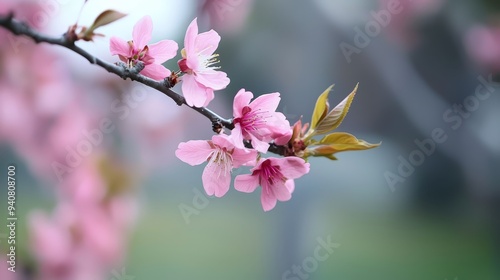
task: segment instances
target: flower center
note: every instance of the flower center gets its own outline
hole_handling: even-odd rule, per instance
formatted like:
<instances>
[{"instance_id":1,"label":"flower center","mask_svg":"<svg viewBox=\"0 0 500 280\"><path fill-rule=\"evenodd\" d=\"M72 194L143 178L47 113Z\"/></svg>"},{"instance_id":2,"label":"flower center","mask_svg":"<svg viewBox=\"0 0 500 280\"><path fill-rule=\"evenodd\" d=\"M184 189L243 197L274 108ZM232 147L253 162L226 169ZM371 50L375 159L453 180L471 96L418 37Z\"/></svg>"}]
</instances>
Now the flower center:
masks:
<instances>
[{"instance_id":1,"label":"flower center","mask_svg":"<svg viewBox=\"0 0 500 280\"><path fill-rule=\"evenodd\" d=\"M217 69L221 68L217 66L212 66L220 62L218 59L219 55L215 53L211 55L207 55L203 54L209 47L206 48L197 52L198 62L199 67L198 71L201 72L212 69Z\"/></svg>"},{"instance_id":2,"label":"flower center","mask_svg":"<svg viewBox=\"0 0 500 280\"><path fill-rule=\"evenodd\" d=\"M271 117L268 111L264 111L260 109L254 110L248 106L245 106L242 110L242 117L234 120L235 123L240 123L242 130L247 131L252 131L254 134L260 132L264 132L263 130L266 126L267 121L266 119Z\"/></svg>"},{"instance_id":3,"label":"flower center","mask_svg":"<svg viewBox=\"0 0 500 280\"><path fill-rule=\"evenodd\" d=\"M214 149L209 156L208 161L208 165L216 164L220 167L218 168L219 172L217 175L218 179L222 174L226 175L231 172L233 164L232 152L228 152L226 148L222 148L218 146L215 146Z\"/></svg>"},{"instance_id":4,"label":"flower center","mask_svg":"<svg viewBox=\"0 0 500 280\"><path fill-rule=\"evenodd\" d=\"M127 64L129 68L133 67L140 61L147 65L148 64L154 63L154 58L148 55L149 47L146 45L142 50L138 50L134 48L134 44L133 41L128 41L129 46L132 48L132 56L127 58Z\"/></svg>"},{"instance_id":5,"label":"flower center","mask_svg":"<svg viewBox=\"0 0 500 280\"><path fill-rule=\"evenodd\" d=\"M287 180L281 172L279 166L272 165L272 164L270 160L266 160L261 164L260 177L260 181L264 180L271 186L275 185L275 183L279 181L283 182L283 183L287 181Z\"/></svg>"}]
</instances>

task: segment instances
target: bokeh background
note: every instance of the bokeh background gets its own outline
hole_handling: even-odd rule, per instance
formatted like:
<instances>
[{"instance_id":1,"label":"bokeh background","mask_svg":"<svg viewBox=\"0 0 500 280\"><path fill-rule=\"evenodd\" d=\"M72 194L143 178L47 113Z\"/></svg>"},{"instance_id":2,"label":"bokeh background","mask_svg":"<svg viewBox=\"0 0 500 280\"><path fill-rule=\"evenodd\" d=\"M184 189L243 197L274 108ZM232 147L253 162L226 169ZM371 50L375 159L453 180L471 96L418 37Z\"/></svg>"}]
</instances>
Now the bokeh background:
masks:
<instances>
[{"instance_id":1,"label":"bokeh background","mask_svg":"<svg viewBox=\"0 0 500 280\"><path fill-rule=\"evenodd\" d=\"M105 35L94 42L77 42L79 46L107 61L119 61L108 53L110 35L130 40L133 24L144 15L150 15L154 23L153 42L168 38L176 40L182 49L185 28L194 17L198 17L201 32L214 28L223 36L218 50L222 68L232 80L228 88L219 92L210 107L224 116L231 116L232 98L241 87L257 95L278 91L282 97L280 108L292 123L301 118L308 122L317 96L331 84L336 84L329 103L338 104L359 82L360 88L348 115L339 129L381 146L373 150L338 154L339 160L311 159L311 172L297 181L293 199L264 214L258 193L245 194L232 190L222 199L204 197L201 182L202 166L190 167L173 156L179 142L194 139L208 139L212 134L210 122L195 112L146 87L117 78L64 48L36 44L0 29L0 180L1 184L0 219L7 222L7 165L17 166L17 273L6 272L7 228L0 226L0 279L119 279L437 279L500 280L500 102L498 80L500 69L500 6L497 1L397 0L399 11L356 46L360 33L395 1L342 0L286 1L218 0L196 1L89 1L82 10L83 1L56 0L38 1L1 0L0 13L11 10L34 27L51 35L63 34L70 24L89 25L101 11L110 8L129 14L123 19L98 30ZM436 145L409 174L401 175L398 167L419 149L416 142L431 138L434 129L443 129L447 140ZM341 244L307 273L283 276L285 272L310 261L320 238ZM57 177L53 163L66 163L68 155L78 147L87 153ZM91 133L107 120L113 127L100 138ZM483 84L480 78L494 81L482 87L484 99L477 99L476 87ZM357 50L347 56L341 47L348 44ZM176 58L164 65L176 70ZM459 105L474 109L457 112ZM235 176L247 170L235 170Z\"/></svg>"}]
</instances>

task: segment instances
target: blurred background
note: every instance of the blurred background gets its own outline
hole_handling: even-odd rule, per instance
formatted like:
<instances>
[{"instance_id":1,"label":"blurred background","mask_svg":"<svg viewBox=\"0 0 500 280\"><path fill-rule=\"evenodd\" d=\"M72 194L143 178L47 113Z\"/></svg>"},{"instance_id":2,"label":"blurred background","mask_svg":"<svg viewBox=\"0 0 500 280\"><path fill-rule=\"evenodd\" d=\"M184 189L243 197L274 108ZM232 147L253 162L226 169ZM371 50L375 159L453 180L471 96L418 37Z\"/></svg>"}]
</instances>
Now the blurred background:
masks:
<instances>
[{"instance_id":1,"label":"blurred background","mask_svg":"<svg viewBox=\"0 0 500 280\"><path fill-rule=\"evenodd\" d=\"M260 190L250 195L232 190L221 199L205 198L200 178L204 166L191 167L173 156L179 141L211 138L211 123L195 112L142 85L119 79L64 48L35 43L0 29L0 176L1 188L0 219L7 224L7 166L15 164L17 190L16 273L7 272L7 226L0 226L0 279L114 279L430 279L500 279L500 86L500 5L498 1L394 0L367 1L328 0L298 1L207 0L203 1L89 1L82 9L83 1L54 0L38 1L1 0L0 14L10 11L36 29L55 36L63 34L72 23L89 26L101 11L110 8L129 14L125 18L97 30L104 35L93 42L77 42L80 47L107 61L119 61L109 53L109 37L116 36L130 41L134 24L146 14L154 21L153 43L163 39L175 39L182 49L185 29L196 16L202 32L214 28L223 37L218 50L221 66L232 80L227 89L218 92L209 107L224 116L231 117L232 99L241 87L257 95L278 91L283 97L279 108L292 124L301 117L308 122L318 95L331 84L335 85L329 104L338 104L359 83L360 87L348 115L339 129L381 146L373 150L338 154L338 161L311 158L311 172L297 181L293 198L265 214L260 205ZM164 65L175 71L177 57ZM328 240L336 244L333 250L321 246ZM234 176L248 171L234 170Z\"/></svg>"}]
</instances>

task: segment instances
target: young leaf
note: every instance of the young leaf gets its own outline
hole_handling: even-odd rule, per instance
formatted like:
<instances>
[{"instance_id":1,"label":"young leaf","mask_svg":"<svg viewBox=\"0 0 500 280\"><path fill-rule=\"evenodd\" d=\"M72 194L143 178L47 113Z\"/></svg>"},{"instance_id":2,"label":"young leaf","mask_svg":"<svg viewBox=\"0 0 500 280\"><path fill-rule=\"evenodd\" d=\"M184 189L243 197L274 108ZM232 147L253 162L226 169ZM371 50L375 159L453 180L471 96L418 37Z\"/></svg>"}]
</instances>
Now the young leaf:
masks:
<instances>
[{"instance_id":1,"label":"young leaf","mask_svg":"<svg viewBox=\"0 0 500 280\"><path fill-rule=\"evenodd\" d=\"M325 117L328 112L329 108L328 97L329 93L332 89L334 85L332 85L326 89L318 98L312 116L310 129L312 130L316 128L317 124Z\"/></svg>"},{"instance_id":2,"label":"young leaf","mask_svg":"<svg viewBox=\"0 0 500 280\"><path fill-rule=\"evenodd\" d=\"M379 147L380 143L376 144L372 144L360 139L358 139L354 136L348 133L336 132L337 133L332 133L326 136L318 142L319 144L323 144L328 146L332 154L338 152L344 151L363 150Z\"/></svg>"},{"instance_id":3,"label":"young leaf","mask_svg":"<svg viewBox=\"0 0 500 280\"><path fill-rule=\"evenodd\" d=\"M122 18L126 16L127 15L114 10L106 10L99 15L89 29L93 31L99 27L106 25Z\"/></svg>"},{"instance_id":4,"label":"young leaf","mask_svg":"<svg viewBox=\"0 0 500 280\"><path fill-rule=\"evenodd\" d=\"M100 27L106 25L122 18L127 15L113 10L107 10L103 12L94 20L94 22L90 27L86 29L84 28L80 34L79 33L79 38L80 38L86 41L92 41L93 37L99 34L95 34L94 31L95 30Z\"/></svg>"},{"instance_id":5,"label":"young leaf","mask_svg":"<svg viewBox=\"0 0 500 280\"><path fill-rule=\"evenodd\" d=\"M329 112L327 116L322 119L318 124L316 128L316 134L324 134L329 132L337 128L341 123L345 117L353 100L358 88L358 83L353 91L341 102L331 111Z\"/></svg>"}]
</instances>

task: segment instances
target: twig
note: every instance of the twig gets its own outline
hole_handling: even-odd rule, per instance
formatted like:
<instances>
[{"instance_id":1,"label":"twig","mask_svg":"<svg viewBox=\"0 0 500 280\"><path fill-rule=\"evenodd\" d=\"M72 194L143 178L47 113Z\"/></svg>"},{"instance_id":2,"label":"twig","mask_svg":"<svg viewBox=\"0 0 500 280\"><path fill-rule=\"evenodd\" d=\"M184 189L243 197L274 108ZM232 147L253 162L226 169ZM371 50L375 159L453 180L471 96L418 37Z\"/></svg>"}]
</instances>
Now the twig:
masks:
<instances>
[{"instance_id":1,"label":"twig","mask_svg":"<svg viewBox=\"0 0 500 280\"><path fill-rule=\"evenodd\" d=\"M60 37L51 37L38 32L30 27L25 23L14 19L13 13L6 15L0 15L0 26L2 26L16 35L24 35L32 39L37 43L46 43L63 47L73 51L83 57L92 64L97 65L105 69L109 72L115 74L124 79L128 78L133 81L136 81L159 91L172 99L180 106L185 105L206 117L211 121L214 131L219 130L223 127L231 130L235 127L232 119L227 119L223 118L211 110L205 107L192 107L187 104L185 98L181 95L171 90L169 85L163 81L159 82L138 73L138 71L132 71L122 65L111 64L92 55L74 44L74 42L69 38L68 34L64 34ZM276 154L285 155L285 147L271 144L269 151Z\"/></svg>"}]
</instances>

